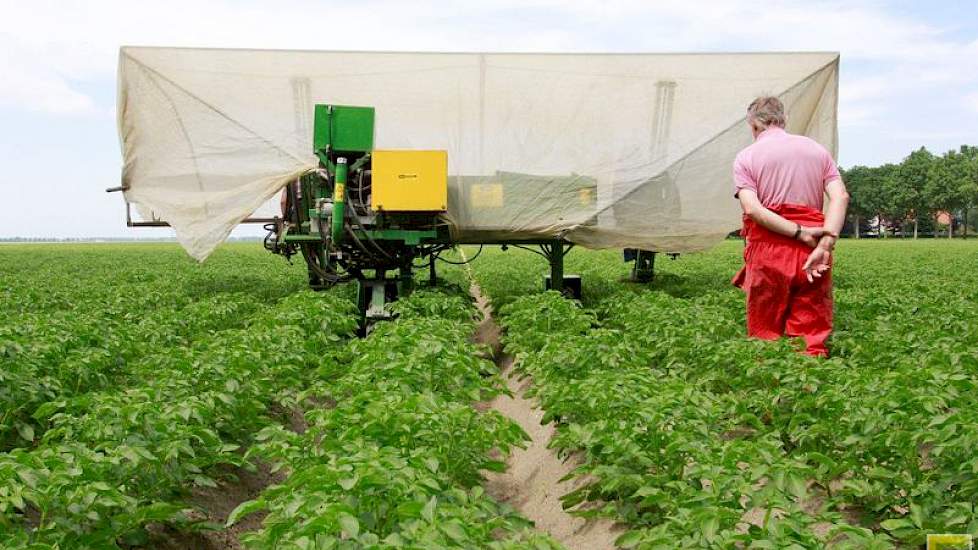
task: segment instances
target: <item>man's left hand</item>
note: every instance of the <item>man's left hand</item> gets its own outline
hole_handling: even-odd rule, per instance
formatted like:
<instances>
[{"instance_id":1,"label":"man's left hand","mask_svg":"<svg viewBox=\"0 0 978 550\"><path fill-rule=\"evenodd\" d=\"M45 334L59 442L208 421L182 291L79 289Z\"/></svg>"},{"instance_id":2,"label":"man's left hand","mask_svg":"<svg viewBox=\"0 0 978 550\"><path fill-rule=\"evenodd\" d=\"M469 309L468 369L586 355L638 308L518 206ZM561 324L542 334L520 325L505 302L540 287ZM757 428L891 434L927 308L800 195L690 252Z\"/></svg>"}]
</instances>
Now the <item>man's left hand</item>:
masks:
<instances>
[{"instance_id":1,"label":"man's left hand","mask_svg":"<svg viewBox=\"0 0 978 550\"><path fill-rule=\"evenodd\" d=\"M821 238L825 233L825 229L822 227L808 227L799 225L800 232L799 233L797 239L808 246L814 248L819 243Z\"/></svg>"},{"instance_id":2,"label":"man's left hand","mask_svg":"<svg viewBox=\"0 0 978 550\"><path fill-rule=\"evenodd\" d=\"M812 283L816 278L820 278L822 274L828 271L831 266L831 252L825 247L820 245L812 250L803 266L803 269L809 282Z\"/></svg>"}]
</instances>

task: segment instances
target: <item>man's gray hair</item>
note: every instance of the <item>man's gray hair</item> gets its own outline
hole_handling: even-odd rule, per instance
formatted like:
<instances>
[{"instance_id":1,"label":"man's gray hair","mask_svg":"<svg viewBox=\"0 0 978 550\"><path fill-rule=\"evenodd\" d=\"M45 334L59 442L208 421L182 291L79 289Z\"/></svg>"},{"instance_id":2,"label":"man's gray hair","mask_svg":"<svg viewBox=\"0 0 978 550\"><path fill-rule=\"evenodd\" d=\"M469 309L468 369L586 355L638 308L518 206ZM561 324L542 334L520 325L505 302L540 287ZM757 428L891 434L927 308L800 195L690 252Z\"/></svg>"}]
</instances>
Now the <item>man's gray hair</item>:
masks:
<instances>
[{"instance_id":1,"label":"man's gray hair","mask_svg":"<svg viewBox=\"0 0 978 550\"><path fill-rule=\"evenodd\" d=\"M748 107L748 118L752 125L756 127L765 128L772 126L784 128L786 124L786 120L783 103L776 97L770 96L762 96L754 100Z\"/></svg>"}]
</instances>

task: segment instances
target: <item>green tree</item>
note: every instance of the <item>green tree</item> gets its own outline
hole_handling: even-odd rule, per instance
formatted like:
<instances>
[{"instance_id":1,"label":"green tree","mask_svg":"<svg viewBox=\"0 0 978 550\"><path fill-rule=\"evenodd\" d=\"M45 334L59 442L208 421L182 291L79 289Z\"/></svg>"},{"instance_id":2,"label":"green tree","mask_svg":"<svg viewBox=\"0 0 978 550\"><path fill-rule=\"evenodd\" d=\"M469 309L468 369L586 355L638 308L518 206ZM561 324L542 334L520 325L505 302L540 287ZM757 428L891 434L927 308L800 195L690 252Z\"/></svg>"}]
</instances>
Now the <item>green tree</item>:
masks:
<instances>
[{"instance_id":1,"label":"green tree","mask_svg":"<svg viewBox=\"0 0 978 550\"><path fill-rule=\"evenodd\" d=\"M886 170L880 167L855 166L843 172L843 177L850 195L849 212L853 217L853 233L856 239L860 237L860 226L861 220L867 220L880 215L883 209L883 203L885 199L884 178Z\"/></svg>"},{"instance_id":2,"label":"green tree","mask_svg":"<svg viewBox=\"0 0 978 550\"><path fill-rule=\"evenodd\" d=\"M913 191L900 183L899 176L900 165L889 163L873 169L873 176L877 183L879 196L877 203L877 214L880 218L879 222L881 236L885 236L885 225L894 223L902 225L911 215L911 206L914 201Z\"/></svg>"},{"instance_id":3,"label":"green tree","mask_svg":"<svg viewBox=\"0 0 978 550\"><path fill-rule=\"evenodd\" d=\"M911 218L914 225L914 238L917 239L920 216L929 214L933 211L925 193L930 169L936 158L924 146L907 156L896 170L893 178L887 180L888 187L887 191L889 205L895 213L902 214L901 220Z\"/></svg>"},{"instance_id":4,"label":"green tree","mask_svg":"<svg viewBox=\"0 0 978 550\"><path fill-rule=\"evenodd\" d=\"M961 189L963 204L964 221L963 226L964 232L964 236L967 237L968 225L968 210L978 207L978 147L972 146L962 145L959 152L963 159L964 169L966 176Z\"/></svg>"},{"instance_id":5,"label":"green tree","mask_svg":"<svg viewBox=\"0 0 978 550\"><path fill-rule=\"evenodd\" d=\"M967 157L953 150L933 160L928 171L927 180L924 190L924 195L930 211L935 217L935 235L937 224L937 217L941 213L947 213L949 217L948 237L953 238L954 213L965 206L970 177Z\"/></svg>"}]
</instances>

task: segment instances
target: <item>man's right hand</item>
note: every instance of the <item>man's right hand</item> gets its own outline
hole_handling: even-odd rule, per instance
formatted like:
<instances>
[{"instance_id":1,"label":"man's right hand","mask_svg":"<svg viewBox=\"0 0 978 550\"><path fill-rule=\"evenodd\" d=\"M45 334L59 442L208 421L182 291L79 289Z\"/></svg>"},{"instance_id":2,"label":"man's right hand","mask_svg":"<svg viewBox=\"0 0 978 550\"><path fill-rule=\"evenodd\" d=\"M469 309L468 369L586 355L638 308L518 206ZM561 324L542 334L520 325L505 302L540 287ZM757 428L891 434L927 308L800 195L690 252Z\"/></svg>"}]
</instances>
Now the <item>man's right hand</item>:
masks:
<instances>
[{"instance_id":1,"label":"man's right hand","mask_svg":"<svg viewBox=\"0 0 978 550\"><path fill-rule=\"evenodd\" d=\"M831 268L831 252L826 246L818 245L812 251L808 257L802 268L805 274L807 279L810 283L814 282L814 279L819 278Z\"/></svg>"}]
</instances>

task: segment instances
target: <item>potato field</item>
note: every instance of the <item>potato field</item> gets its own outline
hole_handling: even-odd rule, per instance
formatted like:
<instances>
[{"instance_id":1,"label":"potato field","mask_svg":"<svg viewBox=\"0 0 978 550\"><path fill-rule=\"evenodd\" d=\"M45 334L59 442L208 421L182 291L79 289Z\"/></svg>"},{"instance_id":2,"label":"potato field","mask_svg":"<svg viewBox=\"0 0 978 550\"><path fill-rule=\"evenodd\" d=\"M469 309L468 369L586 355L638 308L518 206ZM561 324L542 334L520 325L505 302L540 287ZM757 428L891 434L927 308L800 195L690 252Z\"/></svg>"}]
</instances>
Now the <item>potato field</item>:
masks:
<instances>
[{"instance_id":1,"label":"potato field","mask_svg":"<svg viewBox=\"0 0 978 550\"><path fill-rule=\"evenodd\" d=\"M556 429L544 444L556 462L566 464L571 489L555 495L568 518L604 523L614 545L625 548L921 548L928 533L978 533L978 243L866 240L841 242L835 265L836 329L828 361L802 356L796 342L764 343L745 339L743 294L729 283L741 262L742 244L731 240L706 253L658 259L655 282L629 284L620 251L572 251L566 271L582 275L584 294L580 303L540 290L547 263L527 250L488 248L469 266L439 265L442 284L428 289L419 272L418 291L392 305L397 317L358 339L353 284L318 292L307 290L305 267L270 256L256 243L225 244L202 266L171 244L3 245L0 253L0 548L556 549L581 545L543 528L518 487L504 495L486 479L516 467L513 455L534 442L527 430L492 404L514 391L499 367L509 360L522 393ZM476 252L467 248L450 258L457 261Z\"/></svg>"}]
</instances>

